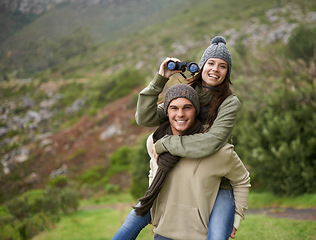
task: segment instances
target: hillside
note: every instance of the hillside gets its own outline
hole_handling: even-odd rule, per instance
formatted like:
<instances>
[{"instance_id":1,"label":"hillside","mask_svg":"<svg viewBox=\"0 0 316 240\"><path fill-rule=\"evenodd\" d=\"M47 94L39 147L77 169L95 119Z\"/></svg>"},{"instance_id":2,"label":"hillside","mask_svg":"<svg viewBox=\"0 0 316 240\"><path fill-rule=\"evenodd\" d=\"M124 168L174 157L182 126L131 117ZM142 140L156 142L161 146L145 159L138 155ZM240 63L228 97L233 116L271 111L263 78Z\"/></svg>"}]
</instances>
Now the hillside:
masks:
<instances>
[{"instance_id":1,"label":"hillside","mask_svg":"<svg viewBox=\"0 0 316 240\"><path fill-rule=\"evenodd\" d=\"M131 104L134 93L140 90L135 88L132 93L125 97L111 103L99 110L97 114L93 117L86 115L81 118L73 125L54 134L45 135L37 140L35 139L26 146L32 152L27 155L28 161L18 160L23 154L18 155L11 158L10 175L2 176L1 199L7 199L13 192L17 193L21 193L29 189L45 187L46 182L55 176L67 174L70 178L76 178L89 169L96 166L105 168L109 168L109 158L114 151L123 146L132 146L136 144L140 136L144 134L147 135L154 129L137 126L134 121L135 105ZM129 175L115 176L111 181L112 184L118 184L124 188L129 186ZM14 174L19 174L19 180L13 180Z\"/></svg>"},{"instance_id":2,"label":"hillside","mask_svg":"<svg viewBox=\"0 0 316 240\"><path fill-rule=\"evenodd\" d=\"M306 86L309 80L313 86L315 79L314 60L297 61L289 59L286 54L291 50L288 46L292 33L301 25L312 29L316 21L316 4L310 1L241 1L233 0L218 1L200 0L172 1L165 0L153 1L137 0L128 5L81 5L61 4L31 19L25 26L18 28L1 44L2 50L0 62L0 101L1 105L0 126L0 156L2 160L1 187L1 201L32 187L43 187L49 179L49 175L65 171L73 180L89 168L96 166L109 167L109 156L119 147L126 145L133 146L141 134L154 130L140 127L135 124L134 118L136 93L154 76L162 59L168 56L174 56L187 61L198 61L214 35L222 35L226 38L233 57L233 68L232 77L235 91L242 101L247 117L266 106L269 94L287 84L291 90ZM129 182L125 180L117 183L123 186ZM240 133L246 132L242 129L236 130ZM236 141L242 142L242 135Z\"/></svg>"},{"instance_id":3,"label":"hillside","mask_svg":"<svg viewBox=\"0 0 316 240\"><path fill-rule=\"evenodd\" d=\"M44 70L55 65L60 60L61 56L55 56L50 59L50 54L56 54L56 49L51 49L57 44L56 48L62 47L66 44L64 39L72 40L73 37L82 38L88 36L88 40L81 39L81 44L85 44L84 48L93 48L97 45L111 41L116 41L123 38L132 33L138 32L147 26L159 23L173 15L173 9L183 10L192 1L188 0L181 1L177 0L171 2L166 0L153 1L141 0L136 0L130 1L125 0L115 1L104 0L96 1L71 1L67 0L63 1L51 1L47 0L45 6L45 1L37 2L39 1L14 1L21 2L19 8L15 9L10 8L0 11L0 20L3 19L4 26L0 31L0 55L4 70L15 68L20 68L19 76L26 77L24 71L27 71L28 74ZM37 68L27 63L33 55L35 58L45 58L37 61ZM75 36L78 29L83 31L84 36ZM47 61L46 65L41 66L39 61ZM80 54L81 48L76 48L75 52ZM8 78L1 73L0 79ZM22 14L19 9L25 9L26 12ZM42 9L32 11L37 7ZM18 3L12 4L14 6L19 6ZM12 28L17 30L11 32ZM32 6L23 6L28 4Z\"/></svg>"}]
</instances>

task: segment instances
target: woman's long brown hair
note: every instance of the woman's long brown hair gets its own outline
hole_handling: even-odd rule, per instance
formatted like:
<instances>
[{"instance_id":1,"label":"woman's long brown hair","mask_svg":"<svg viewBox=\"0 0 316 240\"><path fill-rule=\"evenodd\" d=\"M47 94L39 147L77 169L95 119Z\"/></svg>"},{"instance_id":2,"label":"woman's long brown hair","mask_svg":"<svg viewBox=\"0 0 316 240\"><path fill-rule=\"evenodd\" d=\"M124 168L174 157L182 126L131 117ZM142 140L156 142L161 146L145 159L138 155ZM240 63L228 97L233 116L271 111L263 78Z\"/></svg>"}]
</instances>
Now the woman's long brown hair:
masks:
<instances>
[{"instance_id":1,"label":"woman's long brown hair","mask_svg":"<svg viewBox=\"0 0 316 240\"><path fill-rule=\"evenodd\" d=\"M213 124L217 116L219 107L226 98L233 93L233 91L230 87L230 85L232 85L230 78L230 74L227 72L226 76L223 82L217 86L209 89L210 92L211 90L211 97L210 101L208 105L207 118L207 125L206 130L208 130ZM202 86L202 73L203 67L196 75L188 79L188 84L194 88L198 85L198 84Z\"/></svg>"}]
</instances>

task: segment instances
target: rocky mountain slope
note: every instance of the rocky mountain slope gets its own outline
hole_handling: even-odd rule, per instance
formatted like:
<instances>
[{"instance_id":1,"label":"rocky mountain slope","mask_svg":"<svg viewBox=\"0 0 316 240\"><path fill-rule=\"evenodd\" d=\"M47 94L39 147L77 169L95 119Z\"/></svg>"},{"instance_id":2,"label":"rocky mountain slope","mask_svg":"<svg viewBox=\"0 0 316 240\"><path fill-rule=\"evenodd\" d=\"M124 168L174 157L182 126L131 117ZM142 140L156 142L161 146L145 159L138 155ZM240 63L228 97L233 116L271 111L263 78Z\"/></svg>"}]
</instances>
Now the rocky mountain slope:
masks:
<instances>
[{"instance_id":1,"label":"rocky mountain slope","mask_svg":"<svg viewBox=\"0 0 316 240\"><path fill-rule=\"evenodd\" d=\"M114 151L123 146L131 146L135 145L142 134L148 134L154 130L153 128L147 128L138 126L134 121L135 105L131 104L132 96L141 89L135 89L131 94L107 105L97 113L94 117L88 116L84 116L72 126L60 132L54 134L42 135L35 140L29 145L19 150L16 154L6 155L2 161L2 165L7 167L7 174L1 177L2 181L1 190L7 189L8 192L23 192L28 189L33 188L44 187L47 181L59 175L66 175L73 179L92 167L98 166L107 168L109 165L109 158ZM113 183L117 184L124 187L130 181L126 181L126 175L121 178L115 178ZM12 181L8 181L12 176L11 171L15 174L19 174L20 182ZM1 194L5 194L3 190Z\"/></svg>"},{"instance_id":2,"label":"rocky mountain slope","mask_svg":"<svg viewBox=\"0 0 316 240\"><path fill-rule=\"evenodd\" d=\"M43 186L50 178L66 172L70 176L75 176L94 166L109 166L109 157L118 147L126 145L133 146L141 134L154 130L137 126L134 121L135 105L135 95L141 87L134 89L132 93L99 109L92 106L101 103L100 95L112 86L106 82L114 75L122 70L132 68L145 73L143 79L148 81L154 74L162 58L172 56L197 61L212 37L216 34L221 34L227 38L234 57L234 82L240 99L244 100L244 105L258 97L259 85L269 85L269 77L282 79L281 71L275 63L272 69L266 69L264 64L259 66L261 58L269 58L287 43L294 29L301 24L311 27L316 21L316 11L297 1L286 1L282 4L268 1L259 6L251 1L245 1L241 7L240 1L227 1L212 3L201 0L202 4L198 4L175 11L170 10L173 14L157 24L146 24L144 29L137 28L137 34L126 34L125 29L132 28L126 24L118 30L123 31L116 40L97 46L90 46L89 50L81 53L58 64L35 76L19 76L20 67L13 68L7 73L8 78L0 83L0 157L3 171L0 176L1 192L5 193L6 189L13 189L18 192L29 188ZM42 53L47 47L54 44L41 37L50 29L44 23L61 20L58 6L62 9L62 13L71 13L71 8L68 4L77 4L81 2L96 4L84 18L89 19L96 10L99 14L98 4L123 4L128 1L105 0L101 1L68 1L65 7L66 0L28 1L24 0L8 1L0 2L0 9L15 11L20 8L33 13L54 9L38 16L37 20L12 36L6 43L18 54L32 50L22 47L20 52L13 41L18 41L21 46L26 42L26 35L38 40L37 51L34 58L40 63L45 62L54 51ZM9 50L4 57L11 68L21 57L13 58ZM82 16L89 11L84 8L75 8L76 17ZM28 54L23 60L32 66L37 65ZM33 10L33 4L39 2L44 4L40 10ZM143 14L143 22L149 19L150 13ZM123 8L122 15L129 12L130 8ZM93 96L93 102L87 102L87 96ZM107 15L108 19L116 20L115 16ZM62 21L53 27L58 30ZM60 43L68 42L69 38L64 38ZM209 14L209 9L215 10L213 14ZM222 17L224 13L232 18ZM247 59L250 55L256 58ZM58 56L52 60L60 60ZM57 117L64 114L64 118ZM150 3L145 0L136 0ZM69 96L69 101L64 100Z\"/></svg>"}]
</instances>

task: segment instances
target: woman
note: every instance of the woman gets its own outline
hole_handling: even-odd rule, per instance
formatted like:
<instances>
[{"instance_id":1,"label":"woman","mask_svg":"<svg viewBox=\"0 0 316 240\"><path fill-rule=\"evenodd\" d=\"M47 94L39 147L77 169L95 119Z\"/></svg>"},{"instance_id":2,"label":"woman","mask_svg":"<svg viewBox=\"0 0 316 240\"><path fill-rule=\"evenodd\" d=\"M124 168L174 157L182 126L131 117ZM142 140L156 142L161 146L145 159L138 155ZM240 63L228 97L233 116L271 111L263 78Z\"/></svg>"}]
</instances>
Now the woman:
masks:
<instances>
[{"instance_id":1,"label":"woman","mask_svg":"<svg viewBox=\"0 0 316 240\"><path fill-rule=\"evenodd\" d=\"M207 130L203 133L185 136L166 136L160 139L155 143L154 148L157 154L168 152L175 156L191 158L202 158L213 154L223 147L227 142L231 143L232 132L240 105L239 101L230 88L231 83L230 78L232 62L230 54L226 46L226 40L222 37L214 37L210 46L206 49L199 64L201 71L188 82L195 90L198 93L201 107L200 115ZM167 117L162 104L157 105L158 97L163 90L170 76L180 71L171 71L165 66L169 60L180 61L174 58L167 58L162 63L158 73L148 87L140 92L137 105L136 120L139 125L150 127L157 126L166 121ZM228 239L229 235L234 238L236 229L238 228L241 218L238 214L234 216L234 199L232 189L228 180L223 178L213 210L210 217L209 226L208 239L214 239L218 236L223 236L223 239ZM147 215L147 221L141 222L145 219L139 217L132 211L128 218L130 223L137 219L140 230L133 231L134 238L128 239L135 239L141 229L148 224L148 219L150 219L150 214ZM124 223L122 227L128 231L132 231Z\"/></svg>"}]
</instances>

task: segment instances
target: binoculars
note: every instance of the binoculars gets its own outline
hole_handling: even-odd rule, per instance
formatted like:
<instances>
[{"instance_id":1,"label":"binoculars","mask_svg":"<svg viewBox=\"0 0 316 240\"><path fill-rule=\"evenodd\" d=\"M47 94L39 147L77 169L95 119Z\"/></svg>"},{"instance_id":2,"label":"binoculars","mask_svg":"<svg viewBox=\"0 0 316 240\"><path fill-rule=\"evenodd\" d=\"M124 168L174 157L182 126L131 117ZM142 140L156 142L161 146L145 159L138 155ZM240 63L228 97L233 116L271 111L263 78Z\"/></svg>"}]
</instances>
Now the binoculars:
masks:
<instances>
[{"instance_id":1,"label":"binoculars","mask_svg":"<svg viewBox=\"0 0 316 240\"><path fill-rule=\"evenodd\" d=\"M186 69L192 73L192 74L196 74L194 73L198 72L199 68L198 64L193 62L189 63L185 61L180 62L176 62L172 60L171 60L167 62L167 68L170 70L180 70L185 73Z\"/></svg>"}]
</instances>

